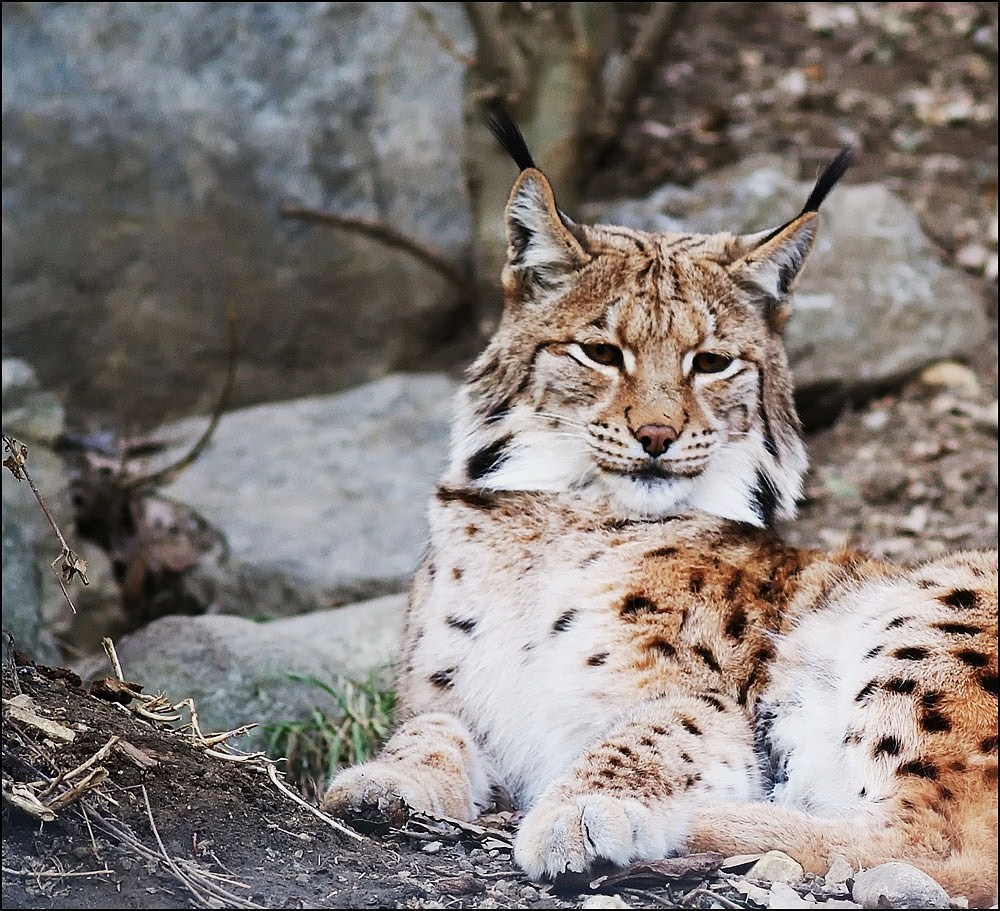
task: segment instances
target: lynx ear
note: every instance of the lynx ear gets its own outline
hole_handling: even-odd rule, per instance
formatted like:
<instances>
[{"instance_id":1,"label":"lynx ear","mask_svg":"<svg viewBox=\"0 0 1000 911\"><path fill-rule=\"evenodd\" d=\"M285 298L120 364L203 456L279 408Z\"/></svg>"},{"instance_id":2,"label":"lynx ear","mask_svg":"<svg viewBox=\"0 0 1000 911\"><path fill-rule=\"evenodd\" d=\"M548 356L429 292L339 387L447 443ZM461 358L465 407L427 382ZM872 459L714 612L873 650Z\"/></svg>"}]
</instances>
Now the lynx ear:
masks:
<instances>
[{"instance_id":1,"label":"lynx ear","mask_svg":"<svg viewBox=\"0 0 1000 911\"><path fill-rule=\"evenodd\" d=\"M729 266L729 271L740 284L753 287L766 298L768 311L782 314L778 320L783 323L787 308L779 306L792 288L814 244L818 222L818 211L824 200L852 163L854 150L849 147L843 149L822 171L800 214L794 219L773 231L742 237L741 241L748 252Z\"/></svg>"},{"instance_id":2,"label":"lynx ear","mask_svg":"<svg viewBox=\"0 0 1000 911\"><path fill-rule=\"evenodd\" d=\"M784 299L792 288L814 244L818 223L818 214L814 211L804 213L777 231L766 236L729 267L730 274L742 285L753 285L763 295L776 303Z\"/></svg>"},{"instance_id":3,"label":"lynx ear","mask_svg":"<svg viewBox=\"0 0 1000 911\"><path fill-rule=\"evenodd\" d=\"M546 177L535 168L527 168L521 172L512 190L506 209L506 232L508 244L508 268L528 270L532 273L536 281L544 285L553 285L589 261L590 257L571 229L572 223L559 212L551 187Z\"/></svg>"}]
</instances>

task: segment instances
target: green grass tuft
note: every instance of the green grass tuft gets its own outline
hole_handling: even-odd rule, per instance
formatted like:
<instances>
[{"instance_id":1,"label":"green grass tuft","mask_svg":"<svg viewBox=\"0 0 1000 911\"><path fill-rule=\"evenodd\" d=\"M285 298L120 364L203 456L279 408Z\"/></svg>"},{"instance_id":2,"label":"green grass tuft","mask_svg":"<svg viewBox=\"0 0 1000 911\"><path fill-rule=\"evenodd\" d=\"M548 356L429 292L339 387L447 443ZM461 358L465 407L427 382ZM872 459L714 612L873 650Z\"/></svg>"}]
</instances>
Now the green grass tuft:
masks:
<instances>
[{"instance_id":1,"label":"green grass tuft","mask_svg":"<svg viewBox=\"0 0 1000 911\"><path fill-rule=\"evenodd\" d=\"M274 722L263 726L268 738L268 756L286 759L285 773L289 781L296 785L304 797L316 801L322 796L333 774L341 767L362 762L372 757L389 734L393 722L396 700L385 668L377 668L362 682L341 678L329 683L309 675L289 674L290 679L315 687L333 700L333 708L314 707L306 719Z\"/></svg>"}]
</instances>

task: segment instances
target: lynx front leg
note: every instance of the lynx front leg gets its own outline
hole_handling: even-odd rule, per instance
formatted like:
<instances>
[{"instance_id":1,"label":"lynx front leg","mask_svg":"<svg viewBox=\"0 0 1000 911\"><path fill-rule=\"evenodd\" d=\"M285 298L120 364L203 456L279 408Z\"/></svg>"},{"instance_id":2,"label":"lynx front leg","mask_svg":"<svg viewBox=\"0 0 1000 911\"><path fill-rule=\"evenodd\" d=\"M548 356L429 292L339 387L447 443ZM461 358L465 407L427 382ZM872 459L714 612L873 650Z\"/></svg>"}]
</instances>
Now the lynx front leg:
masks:
<instances>
[{"instance_id":1,"label":"lynx front leg","mask_svg":"<svg viewBox=\"0 0 1000 911\"><path fill-rule=\"evenodd\" d=\"M621 866L633 861L658 859L683 846L695 803L709 795L722 799L751 799L759 795L760 785L749 726L738 704L718 692L696 696L674 693L638 705L582 756L565 775L550 784L524 818L515 843L514 859L532 879L553 878L567 872L582 873L601 860Z\"/></svg>"},{"instance_id":2,"label":"lynx front leg","mask_svg":"<svg viewBox=\"0 0 1000 911\"><path fill-rule=\"evenodd\" d=\"M335 776L322 800L323 809L346 818L357 818L373 812L383 819L398 819L411 809L435 816L445 816L469 820L477 815L477 805L484 805L489 798L491 779L488 763L472 736L456 717L442 713L417 715L401 726L374 760L344 770Z\"/></svg>"}]
</instances>

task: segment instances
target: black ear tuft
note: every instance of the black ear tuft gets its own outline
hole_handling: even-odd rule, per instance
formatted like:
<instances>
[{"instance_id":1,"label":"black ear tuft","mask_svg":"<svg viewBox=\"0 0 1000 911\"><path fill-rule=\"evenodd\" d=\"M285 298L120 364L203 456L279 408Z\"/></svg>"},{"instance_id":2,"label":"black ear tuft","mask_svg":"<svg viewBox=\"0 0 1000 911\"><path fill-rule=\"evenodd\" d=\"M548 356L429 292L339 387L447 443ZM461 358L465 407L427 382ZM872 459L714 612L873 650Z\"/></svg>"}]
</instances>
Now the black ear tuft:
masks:
<instances>
[{"instance_id":1,"label":"black ear tuft","mask_svg":"<svg viewBox=\"0 0 1000 911\"><path fill-rule=\"evenodd\" d=\"M536 168L522 133L504 106L498 104L493 107L487 121L487 126L522 171L531 168Z\"/></svg>"},{"instance_id":2,"label":"black ear tuft","mask_svg":"<svg viewBox=\"0 0 1000 911\"><path fill-rule=\"evenodd\" d=\"M854 154L854 147L845 147L824 169L820 175L800 215L810 212L817 212L826 197L853 162Z\"/></svg>"}]
</instances>

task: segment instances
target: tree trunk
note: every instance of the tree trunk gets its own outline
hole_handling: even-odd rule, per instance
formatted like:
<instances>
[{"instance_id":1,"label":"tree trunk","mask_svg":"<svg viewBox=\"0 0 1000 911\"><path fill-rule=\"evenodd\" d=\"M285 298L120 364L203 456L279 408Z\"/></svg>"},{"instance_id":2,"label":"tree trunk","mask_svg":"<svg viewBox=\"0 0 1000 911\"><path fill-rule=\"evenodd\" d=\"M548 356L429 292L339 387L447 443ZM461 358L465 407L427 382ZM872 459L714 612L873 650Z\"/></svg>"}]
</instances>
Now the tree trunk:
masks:
<instances>
[{"instance_id":1,"label":"tree trunk","mask_svg":"<svg viewBox=\"0 0 1000 911\"><path fill-rule=\"evenodd\" d=\"M465 85L465 166L473 218L472 261L475 289L476 322L483 336L493 331L500 308L500 274L506 255L503 212L518 169L484 126L491 105L503 102L522 130L536 162L552 182L561 208L572 217L583 181L581 143L597 119L602 104L602 66L613 41L615 3L535 3L491 2L464 4L477 41L476 63L468 72Z\"/></svg>"}]
</instances>

